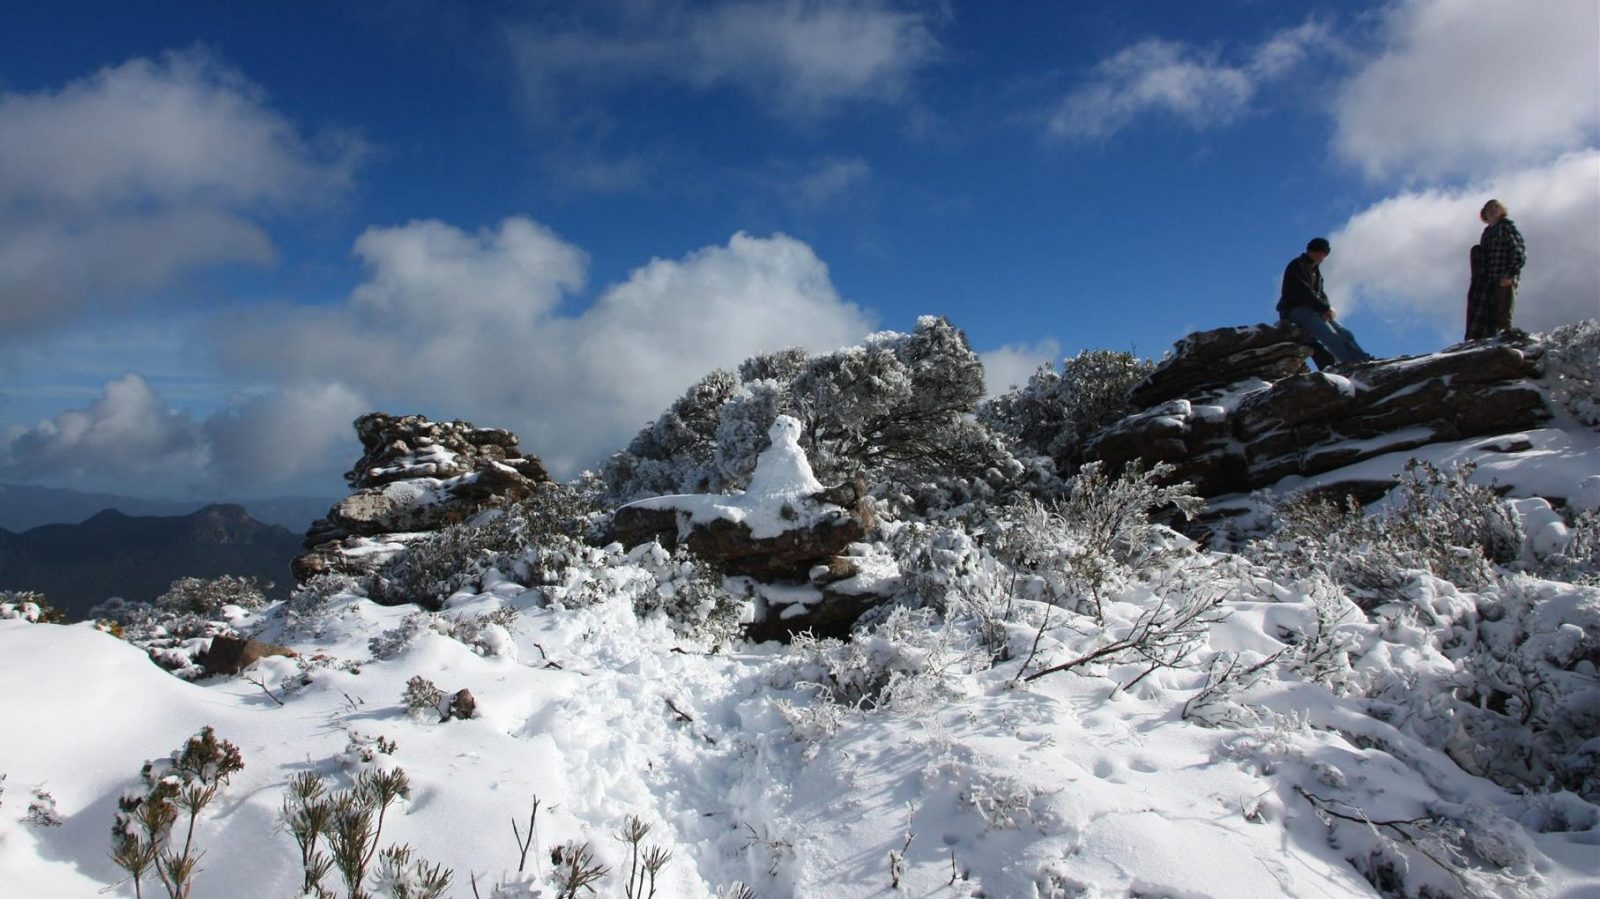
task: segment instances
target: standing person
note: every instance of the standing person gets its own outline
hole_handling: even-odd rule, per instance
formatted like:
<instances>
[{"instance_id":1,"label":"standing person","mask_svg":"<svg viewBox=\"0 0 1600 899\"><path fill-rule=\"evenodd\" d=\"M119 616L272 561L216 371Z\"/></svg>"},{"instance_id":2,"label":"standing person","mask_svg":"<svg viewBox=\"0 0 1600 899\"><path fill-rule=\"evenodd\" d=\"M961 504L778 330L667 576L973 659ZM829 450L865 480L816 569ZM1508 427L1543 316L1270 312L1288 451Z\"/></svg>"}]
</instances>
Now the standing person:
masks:
<instances>
[{"instance_id":1,"label":"standing person","mask_svg":"<svg viewBox=\"0 0 1600 899\"><path fill-rule=\"evenodd\" d=\"M1483 249L1481 245L1475 245L1470 248L1469 259L1470 273L1467 304L1465 340L1470 340L1493 337L1494 331L1489 312L1489 301L1483 269Z\"/></svg>"},{"instance_id":2,"label":"standing person","mask_svg":"<svg viewBox=\"0 0 1600 899\"><path fill-rule=\"evenodd\" d=\"M1468 337L1489 337L1512 329L1512 315L1516 289L1526 260L1525 241L1499 200L1491 198L1482 209L1479 217L1485 224L1479 244L1481 259L1481 296L1477 306L1477 322L1468 322Z\"/></svg>"},{"instance_id":3,"label":"standing person","mask_svg":"<svg viewBox=\"0 0 1600 899\"><path fill-rule=\"evenodd\" d=\"M1308 242L1305 252L1289 262L1284 273L1280 298L1276 307L1281 319L1293 322L1302 328L1323 353L1312 355L1320 370L1330 365L1365 361L1373 358L1359 346L1352 332L1335 321L1336 316L1325 293L1320 265L1332 250L1326 238L1318 237Z\"/></svg>"}]
</instances>

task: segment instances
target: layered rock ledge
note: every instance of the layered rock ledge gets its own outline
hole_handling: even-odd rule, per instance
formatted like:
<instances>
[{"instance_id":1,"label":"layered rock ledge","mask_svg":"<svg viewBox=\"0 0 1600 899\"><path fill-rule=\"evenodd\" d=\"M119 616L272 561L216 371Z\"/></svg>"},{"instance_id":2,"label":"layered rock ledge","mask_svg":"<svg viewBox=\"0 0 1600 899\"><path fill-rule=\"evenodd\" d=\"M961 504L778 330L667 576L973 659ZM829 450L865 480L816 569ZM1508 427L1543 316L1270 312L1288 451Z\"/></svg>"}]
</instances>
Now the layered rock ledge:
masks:
<instances>
[{"instance_id":1,"label":"layered rock ledge","mask_svg":"<svg viewBox=\"0 0 1600 899\"><path fill-rule=\"evenodd\" d=\"M291 563L296 578L303 581L321 573L368 574L394 555L402 544L386 538L432 531L466 520L487 508L506 506L525 498L540 484L551 480L539 459L520 453L516 435L504 429L480 428L466 421L435 422L419 415L397 416L371 412L353 423L365 452L345 478L355 490L311 526L303 545L307 551Z\"/></svg>"},{"instance_id":2,"label":"layered rock ledge","mask_svg":"<svg viewBox=\"0 0 1600 899\"><path fill-rule=\"evenodd\" d=\"M1545 393L1534 381L1540 370L1540 350L1524 339L1469 341L1426 356L1383 359L1310 373L1303 362L1309 353L1294 326L1259 325L1193 334L1176 343L1172 354L1130 393L1136 405L1149 405L1089 438L1084 451L1085 460L1102 460L1114 471L1132 462L1174 464L1170 482L1191 481L1206 498L1267 487L1290 475L1313 476L1384 454L1441 442L1520 431L1540 426L1550 415Z\"/></svg>"}]
</instances>

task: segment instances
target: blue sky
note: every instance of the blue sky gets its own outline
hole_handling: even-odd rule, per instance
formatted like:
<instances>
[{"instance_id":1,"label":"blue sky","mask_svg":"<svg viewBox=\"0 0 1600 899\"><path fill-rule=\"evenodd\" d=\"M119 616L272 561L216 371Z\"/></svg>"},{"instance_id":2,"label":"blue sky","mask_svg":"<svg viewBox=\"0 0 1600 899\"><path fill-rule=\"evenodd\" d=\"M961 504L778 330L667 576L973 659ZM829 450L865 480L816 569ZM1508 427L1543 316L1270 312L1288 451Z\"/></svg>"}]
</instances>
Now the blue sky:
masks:
<instances>
[{"instance_id":1,"label":"blue sky","mask_svg":"<svg viewBox=\"0 0 1600 899\"><path fill-rule=\"evenodd\" d=\"M1334 240L1327 276L1343 318L1375 354L1425 353L1460 336L1466 257L1483 200L1501 197L1531 243L1517 320L1538 330L1600 312L1600 10L1591 1L1394 0L1306 7L1249 0L1096 4L793 0L786 2L61 4L0 9L0 479L159 494L339 493L338 475L358 454L349 420L370 408L462 418L518 431L525 446L567 475L612 450L703 372L785 344L828 351L875 329L908 330L920 314L944 314L965 330L1000 388L1043 362L1095 347L1159 355L1187 331L1269 320L1283 264L1317 234Z\"/></svg>"}]
</instances>

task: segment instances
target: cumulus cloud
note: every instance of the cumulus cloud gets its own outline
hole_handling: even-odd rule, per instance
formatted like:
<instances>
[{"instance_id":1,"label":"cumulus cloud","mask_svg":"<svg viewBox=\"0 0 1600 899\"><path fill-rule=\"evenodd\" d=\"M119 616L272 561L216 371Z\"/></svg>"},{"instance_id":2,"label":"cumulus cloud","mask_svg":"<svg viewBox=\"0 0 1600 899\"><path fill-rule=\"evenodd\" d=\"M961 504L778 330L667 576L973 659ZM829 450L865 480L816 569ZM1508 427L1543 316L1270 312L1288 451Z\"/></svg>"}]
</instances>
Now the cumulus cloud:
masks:
<instances>
[{"instance_id":1,"label":"cumulus cloud","mask_svg":"<svg viewBox=\"0 0 1600 899\"><path fill-rule=\"evenodd\" d=\"M202 429L188 414L171 409L139 374L130 374L107 384L102 394L83 409L65 411L48 420L10 435L0 455L0 471L10 478L25 480L43 476L92 474L125 477L167 476L201 470L208 460Z\"/></svg>"},{"instance_id":2,"label":"cumulus cloud","mask_svg":"<svg viewBox=\"0 0 1600 899\"><path fill-rule=\"evenodd\" d=\"M1333 298L1343 308L1365 307L1388 320L1427 322L1454 341L1464 329L1469 247L1478 241L1482 227L1477 214L1488 198L1502 199L1527 242L1529 260L1522 277L1515 309L1515 323L1528 330L1543 330L1582 318L1600 317L1600 260L1594 249L1600 245L1600 149L1570 153L1551 163L1497 176L1463 187L1422 189L1402 192L1359 212L1331 237L1335 251L1325 264Z\"/></svg>"},{"instance_id":3,"label":"cumulus cloud","mask_svg":"<svg viewBox=\"0 0 1600 899\"><path fill-rule=\"evenodd\" d=\"M754 353L791 346L829 349L858 340L874 324L863 310L839 298L824 264L806 244L785 236L762 238L737 233L726 245L705 247L678 259L655 259L606 289L582 312L565 302L584 280L584 254L530 219L514 218L472 234L434 220L368 231L356 247L370 274L345 303L331 309L277 309L220 335L224 353L235 365L306 383L337 384L392 411L466 417L485 425L510 427L556 471L568 474L617 447L695 380L715 367L732 367Z\"/></svg>"},{"instance_id":4,"label":"cumulus cloud","mask_svg":"<svg viewBox=\"0 0 1600 899\"><path fill-rule=\"evenodd\" d=\"M533 109L552 117L560 114L573 96L606 93L665 79L696 91L728 86L747 93L781 114L810 118L827 114L853 101L889 102L903 96L916 72L936 59L940 50L929 12L900 8L887 0L795 0L786 3L724 2L704 6L673 3L625 6L602 22L525 24L508 30L508 43Z\"/></svg>"},{"instance_id":5,"label":"cumulus cloud","mask_svg":"<svg viewBox=\"0 0 1600 899\"><path fill-rule=\"evenodd\" d=\"M347 468L359 454L353 440L351 425L355 418L371 410L364 397L342 384L295 384L267 394L239 399L206 419L203 429L210 456L205 481L216 486L245 483L283 483L305 475Z\"/></svg>"},{"instance_id":6,"label":"cumulus cloud","mask_svg":"<svg viewBox=\"0 0 1600 899\"><path fill-rule=\"evenodd\" d=\"M1098 64L1089 79L1062 100L1047 119L1047 130L1053 136L1078 139L1098 139L1111 136L1146 114L1168 113L1197 129L1226 124L1244 114L1263 84L1286 75L1328 38L1325 26L1310 22L1275 33L1236 63L1224 62L1218 52L1189 44L1154 38L1137 42Z\"/></svg>"},{"instance_id":7,"label":"cumulus cloud","mask_svg":"<svg viewBox=\"0 0 1600 899\"><path fill-rule=\"evenodd\" d=\"M362 149L352 138L310 142L269 105L261 89L201 50L131 60L74 81L59 89L32 93L0 92L0 296L0 334L15 336L69 319L102 295L135 293L164 285L187 269L226 262L270 263L274 247L257 218L337 193L348 184Z\"/></svg>"},{"instance_id":8,"label":"cumulus cloud","mask_svg":"<svg viewBox=\"0 0 1600 899\"><path fill-rule=\"evenodd\" d=\"M996 349L978 353L984 369L985 395L991 397L1001 395L1013 387L1024 386L1042 364L1055 364L1061 357L1061 346L1054 338L1046 338L1031 344L1009 344Z\"/></svg>"},{"instance_id":9,"label":"cumulus cloud","mask_svg":"<svg viewBox=\"0 0 1600 899\"><path fill-rule=\"evenodd\" d=\"M1343 86L1336 101L1336 153L1372 176L1482 176L1550 159L1564 151L1595 145L1600 117L1600 7L1591 0L1544 0L1534 3L1506 3L1499 0L1409 0L1396 4L1387 17L1382 50Z\"/></svg>"}]
</instances>

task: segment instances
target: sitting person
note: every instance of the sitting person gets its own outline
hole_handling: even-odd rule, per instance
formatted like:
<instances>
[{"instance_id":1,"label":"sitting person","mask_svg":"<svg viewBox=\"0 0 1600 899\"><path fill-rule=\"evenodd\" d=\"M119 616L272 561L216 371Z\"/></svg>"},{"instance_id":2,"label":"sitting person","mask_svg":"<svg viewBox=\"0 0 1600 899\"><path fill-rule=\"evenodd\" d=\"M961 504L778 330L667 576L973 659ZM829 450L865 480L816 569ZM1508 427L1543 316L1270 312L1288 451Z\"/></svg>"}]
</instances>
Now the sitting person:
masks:
<instances>
[{"instance_id":1,"label":"sitting person","mask_svg":"<svg viewBox=\"0 0 1600 899\"><path fill-rule=\"evenodd\" d=\"M1281 319L1295 323L1312 339L1314 351L1313 358L1320 370L1332 365L1366 361L1374 358L1360 347L1352 333L1339 323L1325 293L1319 265L1332 251L1326 238L1317 237L1308 242L1305 252L1289 262L1283 276L1281 295L1276 307Z\"/></svg>"}]
</instances>

